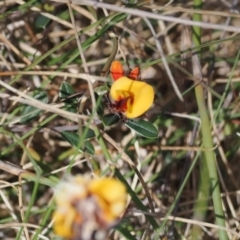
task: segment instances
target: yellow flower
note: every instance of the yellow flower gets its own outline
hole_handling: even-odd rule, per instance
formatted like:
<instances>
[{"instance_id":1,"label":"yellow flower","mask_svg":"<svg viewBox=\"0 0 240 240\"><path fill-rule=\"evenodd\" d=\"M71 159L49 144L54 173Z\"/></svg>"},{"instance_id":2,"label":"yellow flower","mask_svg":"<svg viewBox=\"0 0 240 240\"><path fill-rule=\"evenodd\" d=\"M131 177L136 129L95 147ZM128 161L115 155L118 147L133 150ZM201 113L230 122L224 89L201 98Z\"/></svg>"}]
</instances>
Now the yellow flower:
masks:
<instances>
[{"instance_id":1,"label":"yellow flower","mask_svg":"<svg viewBox=\"0 0 240 240\"><path fill-rule=\"evenodd\" d=\"M92 181L89 185L89 192L94 195L97 196L99 205L104 209L103 213L105 214L105 219L110 222L114 220L122 214L125 208L126 200L126 190L124 185L120 182L114 179L107 178L104 178L100 179L96 179Z\"/></svg>"},{"instance_id":2,"label":"yellow flower","mask_svg":"<svg viewBox=\"0 0 240 240\"><path fill-rule=\"evenodd\" d=\"M118 79L112 84L110 91L110 96L114 102L114 107L117 112L121 112L122 113L128 118L136 118L140 116L146 112L151 106L154 100L154 91L153 87L146 83L142 81L134 80L131 79L126 77L122 77Z\"/></svg>"},{"instance_id":3,"label":"yellow flower","mask_svg":"<svg viewBox=\"0 0 240 240\"><path fill-rule=\"evenodd\" d=\"M92 234L97 231L100 231L104 240L107 230L115 223L116 219L122 215L126 206L126 199L127 195L125 187L122 183L112 178L104 178L91 180L87 177L75 176L77 177L71 177L66 181L62 182L56 187L55 198L57 207L53 215L55 221L54 224L54 230L57 235L67 239L77 239L88 240L92 238Z\"/></svg>"}]
</instances>

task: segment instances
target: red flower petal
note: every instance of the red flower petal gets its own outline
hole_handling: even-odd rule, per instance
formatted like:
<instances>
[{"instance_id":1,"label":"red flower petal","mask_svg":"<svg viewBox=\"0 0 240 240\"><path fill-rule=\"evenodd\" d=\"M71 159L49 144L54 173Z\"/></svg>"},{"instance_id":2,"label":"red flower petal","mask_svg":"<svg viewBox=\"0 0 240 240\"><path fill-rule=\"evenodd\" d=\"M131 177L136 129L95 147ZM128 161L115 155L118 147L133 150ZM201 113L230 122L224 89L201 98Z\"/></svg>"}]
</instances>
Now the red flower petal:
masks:
<instances>
[{"instance_id":1,"label":"red flower petal","mask_svg":"<svg viewBox=\"0 0 240 240\"><path fill-rule=\"evenodd\" d=\"M131 79L135 80L139 79L140 72L140 68L139 67L135 67L135 68L130 71L132 72L130 72L128 77Z\"/></svg>"},{"instance_id":2,"label":"red flower petal","mask_svg":"<svg viewBox=\"0 0 240 240\"><path fill-rule=\"evenodd\" d=\"M128 97L124 97L126 98L118 99L120 100L115 102L115 107L117 111L121 112L125 112L127 109L127 103L129 99L132 101L130 96Z\"/></svg>"},{"instance_id":3,"label":"red flower petal","mask_svg":"<svg viewBox=\"0 0 240 240\"><path fill-rule=\"evenodd\" d=\"M124 71L122 65L119 61L113 61L110 68L110 72L113 80L115 81L120 78L124 76Z\"/></svg>"}]
</instances>

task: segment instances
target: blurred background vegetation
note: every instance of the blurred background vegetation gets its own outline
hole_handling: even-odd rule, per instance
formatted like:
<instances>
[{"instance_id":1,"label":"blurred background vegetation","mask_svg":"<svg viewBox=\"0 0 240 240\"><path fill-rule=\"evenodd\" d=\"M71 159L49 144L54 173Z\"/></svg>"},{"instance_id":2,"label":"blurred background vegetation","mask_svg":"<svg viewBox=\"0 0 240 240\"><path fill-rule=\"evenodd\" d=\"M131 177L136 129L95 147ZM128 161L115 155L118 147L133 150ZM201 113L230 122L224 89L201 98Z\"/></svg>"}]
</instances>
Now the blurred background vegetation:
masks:
<instances>
[{"instance_id":1,"label":"blurred background vegetation","mask_svg":"<svg viewBox=\"0 0 240 240\"><path fill-rule=\"evenodd\" d=\"M122 220L114 230L109 232L109 239L239 239L238 226L240 210L239 185L239 146L240 142L239 99L240 78L239 65L239 1L214 0L204 1L99 1L97 7L77 0L71 4L67 1L31 0L0 0L0 169L0 239L61 239L53 234L51 215L55 207L53 200L53 187L64 176L71 174L90 174L98 176L115 176L126 184L131 198ZM152 85L155 90L155 102L144 119L157 129L158 137L147 138L142 130L138 134L121 121L112 123L104 122L103 115L110 112L107 106L106 93L112 80L103 70L109 60L118 60L122 62L126 72L139 65L141 71L141 79ZM95 90L99 116L93 115L92 94L83 104L82 99L93 80L100 80ZM201 105L198 98L197 87L202 89L202 98L208 123L203 122ZM118 38L118 50L115 56L111 56L114 46L113 35ZM200 27L193 28L193 21L200 21ZM170 17L167 21L159 20L156 16ZM183 97L183 102L176 93L176 87ZM114 10L108 8L109 4L116 6ZM122 7L129 9L127 13L121 11ZM220 232L218 225L226 228ZM177 85L174 89L171 77ZM139 16L137 10L143 11ZM217 193L220 186L221 195ZM75 39L79 39L80 47ZM222 209L224 214L217 212ZM184 24L179 20L186 20Z\"/></svg>"}]
</instances>

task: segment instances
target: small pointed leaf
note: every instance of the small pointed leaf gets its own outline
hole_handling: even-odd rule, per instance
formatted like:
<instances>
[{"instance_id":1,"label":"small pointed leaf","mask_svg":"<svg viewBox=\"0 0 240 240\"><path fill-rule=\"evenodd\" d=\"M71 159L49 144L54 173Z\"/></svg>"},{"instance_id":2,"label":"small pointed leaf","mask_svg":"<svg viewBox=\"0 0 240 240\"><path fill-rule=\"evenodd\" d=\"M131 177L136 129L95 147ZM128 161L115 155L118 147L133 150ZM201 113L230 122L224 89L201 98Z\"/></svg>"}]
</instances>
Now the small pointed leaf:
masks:
<instances>
[{"instance_id":1,"label":"small pointed leaf","mask_svg":"<svg viewBox=\"0 0 240 240\"><path fill-rule=\"evenodd\" d=\"M21 123L26 123L38 116L42 111L42 110L32 106L26 105L25 105L22 110L21 115L22 116L20 120ZM44 92L40 92L38 91L33 94L34 99L36 99L42 102L47 103L48 101L47 94Z\"/></svg>"},{"instance_id":2,"label":"small pointed leaf","mask_svg":"<svg viewBox=\"0 0 240 240\"><path fill-rule=\"evenodd\" d=\"M102 100L103 96L102 95L98 95L95 91L94 93L97 105L97 111L98 115L102 116L104 113L104 109Z\"/></svg>"},{"instance_id":3,"label":"small pointed leaf","mask_svg":"<svg viewBox=\"0 0 240 240\"><path fill-rule=\"evenodd\" d=\"M66 98L75 94L75 92L72 86L68 83L64 81L61 85L60 88L59 93L59 97L60 99L64 99L64 101L66 104L67 105L63 108L70 112L76 113L77 112L78 102L76 98L74 97L68 99Z\"/></svg>"},{"instance_id":4,"label":"small pointed leaf","mask_svg":"<svg viewBox=\"0 0 240 240\"><path fill-rule=\"evenodd\" d=\"M66 132L61 132L62 137L70 143L70 144L78 149L79 149L79 144L80 142L79 135L73 132L72 132L64 131Z\"/></svg>"},{"instance_id":5,"label":"small pointed leaf","mask_svg":"<svg viewBox=\"0 0 240 240\"><path fill-rule=\"evenodd\" d=\"M59 98L62 99L63 99L74 94L75 92L72 86L68 83L64 81L64 83L63 81L60 87L59 94Z\"/></svg>"},{"instance_id":6,"label":"small pointed leaf","mask_svg":"<svg viewBox=\"0 0 240 240\"><path fill-rule=\"evenodd\" d=\"M127 127L136 131L136 133L144 137L149 138L157 138L158 136L158 131L155 126L151 123L141 119L140 120L128 121L125 123Z\"/></svg>"},{"instance_id":7,"label":"small pointed leaf","mask_svg":"<svg viewBox=\"0 0 240 240\"><path fill-rule=\"evenodd\" d=\"M76 147L79 151L83 152L83 150L82 146L79 146L80 142L79 135L77 133L65 131L66 132L61 132L62 137L69 142L72 146ZM94 152L94 148L90 142L86 141L87 142L84 142L85 147L87 152L91 154L95 153ZM88 139L89 138L94 137L94 133L91 129L87 129L90 131L86 133L88 134L87 135L84 140ZM83 131L84 133L84 130Z\"/></svg>"},{"instance_id":8,"label":"small pointed leaf","mask_svg":"<svg viewBox=\"0 0 240 240\"><path fill-rule=\"evenodd\" d=\"M73 145L77 146L79 144L80 138L79 140L79 136L78 134L74 132L64 131L65 132L61 132L61 135L68 141ZM93 130L89 129L88 129L84 137L84 141L91 138L95 137L95 134ZM85 131L85 128L83 128L83 135Z\"/></svg>"},{"instance_id":9,"label":"small pointed leaf","mask_svg":"<svg viewBox=\"0 0 240 240\"><path fill-rule=\"evenodd\" d=\"M111 114L107 114L102 117L103 124L106 126L110 126L115 124L119 122L120 119L118 115L110 113Z\"/></svg>"},{"instance_id":10,"label":"small pointed leaf","mask_svg":"<svg viewBox=\"0 0 240 240\"><path fill-rule=\"evenodd\" d=\"M90 143L92 142L86 141L85 141L84 145L85 143L85 148L86 152L92 155L96 154L95 153L95 150L92 144Z\"/></svg>"},{"instance_id":11,"label":"small pointed leaf","mask_svg":"<svg viewBox=\"0 0 240 240\"><path fill-rule=\"evenodd\" d=\"M51 20L51 19L48 18L48 17L41 15L37 16L37 17L35 21L35 26L39 27L40 28L46 29L46 27Z\"/></svg>"}]
</instances>

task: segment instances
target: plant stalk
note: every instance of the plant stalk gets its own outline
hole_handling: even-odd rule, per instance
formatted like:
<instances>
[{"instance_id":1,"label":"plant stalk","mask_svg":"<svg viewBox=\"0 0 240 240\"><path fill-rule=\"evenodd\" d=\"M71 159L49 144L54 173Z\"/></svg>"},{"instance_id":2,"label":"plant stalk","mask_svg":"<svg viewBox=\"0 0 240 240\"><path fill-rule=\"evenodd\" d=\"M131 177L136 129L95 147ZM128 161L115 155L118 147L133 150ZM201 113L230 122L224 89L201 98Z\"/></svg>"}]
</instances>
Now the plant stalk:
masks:
<instances>
[{"instance_id":1,"label":"plant stalk","mask_svg":"<svg viewBox=\"0 0 240 240\"><path fill-rule=\"evenodd\" d=\"M217 172L216 160L215 156L214 151L203 151L203 159L201 163L201 171L208 172L209 182L208 178L204 180L202 175L201 179L202 179L199 191L200 194L205 192L204 196L208 195L209 187L212 195L214 212L215 214L216 224L220 226L225 227L225 221L224 214L222 206L222 199L221 199L219 182ZM196 98L200 116L201 122L201 130L203 145L204 148L213 149L213 142L211 132L211 124L207 107L204 95L204 89L202 83L196 84L195 91ZM202 82L202 77L201 68L199 60L199 56L195 54L192 58L193 62L193 73L196 79ZM194 25L193 30L193 44L197 47L201 45L201 28ZM207 206L207 200L201 199L204 201L198 203L194 215L196 216L203 217L205 216L204 212L200 212L198 207L203 206L203 207ZM219 238L221 240L226 240L228 239L226 231L222 230L218 230ZM201 9L203 4L202 0L193 0L195 9ZM193 14L193 21L201 21L201 14ZM209 183L208 188L205 184ZM203 170L206 169L207 171Z\"/></svg>"}]
</instances>

